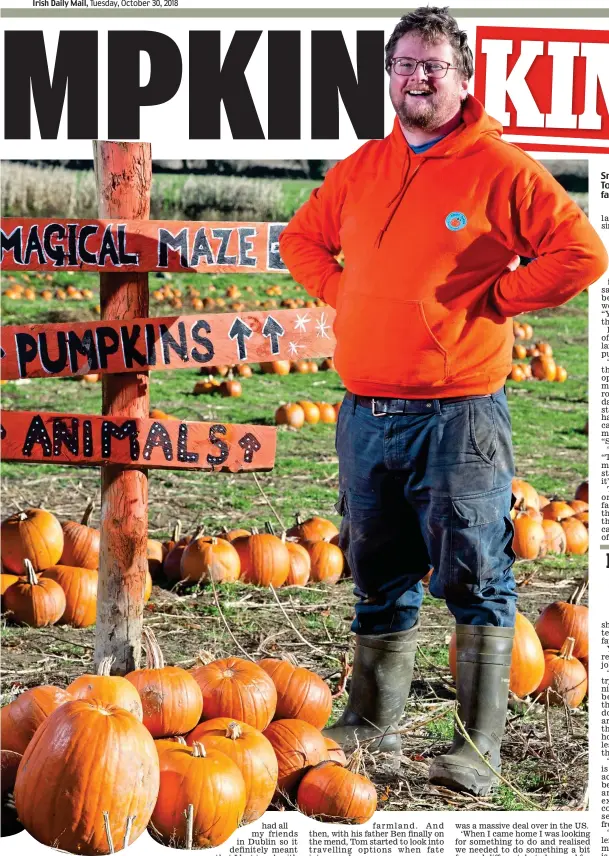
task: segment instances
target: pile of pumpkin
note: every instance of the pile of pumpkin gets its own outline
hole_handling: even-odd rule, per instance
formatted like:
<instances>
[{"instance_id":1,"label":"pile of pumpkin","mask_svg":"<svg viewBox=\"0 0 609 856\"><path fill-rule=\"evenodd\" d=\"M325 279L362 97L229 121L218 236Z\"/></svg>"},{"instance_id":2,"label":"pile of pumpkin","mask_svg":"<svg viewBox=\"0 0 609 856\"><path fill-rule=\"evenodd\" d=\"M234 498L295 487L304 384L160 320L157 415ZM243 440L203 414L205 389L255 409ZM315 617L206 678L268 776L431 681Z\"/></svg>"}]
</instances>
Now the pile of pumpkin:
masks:
<instances>
[{"instance_id":1,"label":"pile of pumpkin","mask_svg":"<svg viewBox=\"0 0 609 856\"><path fill-rule=\"evenodd\" d=\"M537 701L554 705L565 704L572 708L578 707L585 697L588 687L588 608L583 605L564 602L554 602L545 608L534 625L523 615L517 612L510 676L510 691L520 699L533 695ZM449 647L449 663L452 676L456 680L456 634L452 635Z\"/></svg>"},{"instance_id":2,"label":"pile of pumpkin","mask_svg":"<svg viewBox=\"0 0 609 856\"><path fill-rule=\"evenodd\" d=\"M16 814L27 831L41 843L79 854L107 853L133 842L147 828L164 844L184 848L217 847L241 825L259 819L273 801L294 803L302 812L321 820L363 823L373 815L378 801L373 783L358 772L359 754L347 761L339 746L321 734L332 710L330 687L316 674L283 660L263 659L258 663L233 657L198 665L189 671L176 666L165 666L160 649L149 628L144 629L147 665L124 676L110 676L111 660L102 661L97 673L82 675L64 690L50 685L28 690L2 709L2 758L3 788L13 789Z\"/></svg>"},{"instance_id":3,"label":"pile of pumpkin","mask_svg":"<svg viewBox=\"0 0 609 856\"><path fill-rule=\"evenodd\" d=\"M208 294L203 296L201 290L190 284L184 291L178 286L171 283L172 277L164 273L164 278L169 281L164 285L150 293L153 301L160 304L166 303L174 309L182 309L187 302L195 312L222 311L242 312L246 309L273 309L279 306L292 309L301 308L312 308L327 305L319 298L283 298L278 305L276 298L282 296L282 289L280 285L272 285L264 289L268 299L262 300L253 297L254 290L252 286L247 286L242 290L248 294L247 299L237 285L230 285L225 291L223 296L209 296L217 293L217 288L211 283L207 288ZM292 284L293 290L300 290L300 286Z\"/></svg>"},{"instance_id":4,"label":"pile of pumpkin","mask_svg":"<svg viewBox=\"0 0 609 856\"><path fill-rule=\"evenodd\" d=\"M533 334L533 327L528 323L513 321L513 332L516 340L512 349L512 359L520 362L514 362L508 379L519 382L531 379L559 382L565 382L568 376L566 369L555 362L552 346L547 342L542 341L526 346L521 342L525 340L532 340ZM521 362L527 358L531 359L529 363Z\"/></svg>"},{"instance_id":5,"label":"pile of pumpkin","mask_svg":"<svg viewBox=\"0 0 609 856\"><path fill-rule=\"evenodd\" d=\"M239 581L263 587L288 585L303 586L309 582L335 584L341 577L345 568L343 553L338 545L338 530L332 522L320 517L312 517L303 521L298 515L295 525L279 536L275 535L271 524L267 524L265 533L239 528L231 530L224 529L215 536L204 536L201 531L182 538L178 523L172 540L165 542L148 540L149 569L154 579L164 578L171 583L195 584L222 583Z\"/></svg>"},{"instance_id":6,"label":"pile of pumpkin","mask_svg":"<svg viewBox=\"0 0 609 856\"><path fill-rule=\"evenodd\" d=\"M56 300L65 301L69 300L78 301L93 299L94 295L90 288L79 289L70 285L65 288L57 287L53 292L49 285L53 280L53 276L49 274L44 275L34 273L30 275L22 274L20 283L14 276L7 276L11 285L3 291L3 296L8 299L34 301L38 298L47 301ZM39 292L35 291L34 280L41 280L48 284Z\"/></svg>"},{"instance_id":7,"label":"pile of pumpkin","mask_svg":"<svg viewBox=\"0 0 609 856\"><path fill-rule=\"evenodd\" d=\"M94 505L89 503L80 523L73 521L61 523L51 512L35 508L16 513L5 519L0 526L0 538L2 558L1 589L2 609L14 622L34 627L41 627L58 623L80 628L95 624L96 618L100 531L87 525ZM152 579L148 571L144 594L145 600L149 599L152 589Z\"/></svg>"},{"instance_id":8,"label":"pile of pumpkin","mask_svg":"<svg viewBox=\"0 0 609 856\"><path fill-rule=\"evenodd\" d=\"M333 404L321 401L315 402L304 400L296 402L289 402L280 406L275 413L275 424L284 425L293 429L301 429L305 423L314 425L319 423L328 424L335 424L337 420L342 401Z\"/></svg>"},{"instance_id":9,"label":"pile of pumpkin","mask_svg":"<svg viewBox=\"0 0 609 856\"><path fill-rule=\"evenodd\" d=\"M531 484L521 479L513 479L512 492L515 498L512 514L514 525L513 550L520 559L539 559L549 553L556 554L568 553L580 555L588 551L588 481L581 483L576 490L574 498L568 501L548 498L539 494Z\"/></svg>"}]
</instances>

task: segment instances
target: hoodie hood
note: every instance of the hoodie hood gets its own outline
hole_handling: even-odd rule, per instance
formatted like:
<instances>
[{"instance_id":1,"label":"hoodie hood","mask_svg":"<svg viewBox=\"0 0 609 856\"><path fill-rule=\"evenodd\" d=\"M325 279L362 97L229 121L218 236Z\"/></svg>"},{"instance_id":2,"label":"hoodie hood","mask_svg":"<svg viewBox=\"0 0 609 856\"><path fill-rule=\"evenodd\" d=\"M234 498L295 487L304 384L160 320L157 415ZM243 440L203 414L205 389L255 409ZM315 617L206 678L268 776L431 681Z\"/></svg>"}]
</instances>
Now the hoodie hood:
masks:
<instances>
[{"instance_id":1,"label":"hoodie hood","mask_svg":"<svg viewBox=\"0 0 609 856\"><path fill-rule=\"evenodd\" d=\"M482 136L491 135L498 139L502 135L503 127L499 122L488 115L480 101L469 93L464 102L462 112L462 123L454 130L422 154L416 155L409 147L397 116L395 117L393 129L389 138L392 146L401 157L405 157L405 150L411 153L413 157L429 158L458 157L462 151L469 150Z\"/></svg>"}]
</instances>

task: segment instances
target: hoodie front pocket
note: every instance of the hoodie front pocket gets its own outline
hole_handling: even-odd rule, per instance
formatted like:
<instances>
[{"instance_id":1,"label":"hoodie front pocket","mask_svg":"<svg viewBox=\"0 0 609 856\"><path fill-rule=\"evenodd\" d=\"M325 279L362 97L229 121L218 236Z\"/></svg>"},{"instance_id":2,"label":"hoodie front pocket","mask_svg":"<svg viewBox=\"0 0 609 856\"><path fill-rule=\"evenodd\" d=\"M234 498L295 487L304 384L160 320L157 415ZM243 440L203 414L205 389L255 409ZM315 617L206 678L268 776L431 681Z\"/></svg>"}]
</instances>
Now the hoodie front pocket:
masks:
<instances>
[{"instance_id":1,"label":"hoodie front pocket","mask_svg":"<svg viewBox=\"0 0 609 856\"><path fill-rule=\"evenodd\" d=\"M339 302L335 327L337 342L335 357L338 370L344 377L402 386L439 386L446 382L448 374L448 355L430 328L422 301L392 301L377 295L347 292Z\"/></svg>"}]
</instances>

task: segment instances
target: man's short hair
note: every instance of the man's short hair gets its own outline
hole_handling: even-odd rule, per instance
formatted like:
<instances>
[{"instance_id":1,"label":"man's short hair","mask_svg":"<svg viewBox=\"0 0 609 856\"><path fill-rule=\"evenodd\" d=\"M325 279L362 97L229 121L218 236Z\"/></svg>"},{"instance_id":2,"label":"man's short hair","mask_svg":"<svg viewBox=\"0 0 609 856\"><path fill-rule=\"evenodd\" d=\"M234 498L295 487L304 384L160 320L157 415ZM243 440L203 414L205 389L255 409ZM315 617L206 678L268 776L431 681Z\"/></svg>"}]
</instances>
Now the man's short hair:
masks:
<instances>
[{"instance_id":1,"label":"man's short hair","mask_svg":"<svg viewBox=\"0 0 609 856\"><path fill-rule=\"evenodd\" d=\"M428 6L418 8L412 12L403 16L397 24L385 47L386 67L388 71L398 40L407 33L416 33L425 43L432 44L444 38L448 41L453 50L455 64L464 79L470 80L474 72L472 52L468 44L466 32L459 29L457 22L448 12L448 7L432 7Z\"/></svg>"}]
</instances>

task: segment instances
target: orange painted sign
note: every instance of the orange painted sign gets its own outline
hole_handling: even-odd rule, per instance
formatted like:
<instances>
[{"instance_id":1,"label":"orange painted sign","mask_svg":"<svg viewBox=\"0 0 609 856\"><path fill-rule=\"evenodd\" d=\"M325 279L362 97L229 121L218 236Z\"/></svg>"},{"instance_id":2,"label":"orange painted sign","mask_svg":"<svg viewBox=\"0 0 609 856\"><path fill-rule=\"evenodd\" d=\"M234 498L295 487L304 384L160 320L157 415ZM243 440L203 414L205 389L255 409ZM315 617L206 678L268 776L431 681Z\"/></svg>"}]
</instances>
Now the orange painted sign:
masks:
<instances>
[{"instance_id":1,"label":"orange painted sign","mask_svg":"<svg viewBox=\"0 0 609 856\"><path fill-rule=\"evenodd\" d=\"M7 461L65 464L79 466L100 466L118 464L129 467L168 469L227 470L232 472L273 469L276 449L276 428L269 426L228 424L99 416L95 415L14 411L0 411L0 459Z\"/></svg>"},{"instance_id":2,"label":"orange painted sign","mask_svg":"<svg viewBox=\"0 0 609 856\"><path fill-rule=\"evenodd\" d=\"M281 223L124 220L89 220L50 218L7 218L1 221L0 267L7 271L26 270L55 272L65 270L124 272L276 273L288 272L279 254L279 236L285 225Z\"/></svg>"},{"instance_id":3,"label":"orange painted sign","mask_svg":"<svg viewBox=\"0 0 609 856\"><path fill-rule=\"evenodd\" d=\"M116 373L183 368L200 368L244 362L264 362L329 356L334 352L335 340L332 330L335 311L327 307L299 310L275 310L271 312L223 313L174 317L145 318L125 322L111 321L5 326L1 328L0 370L4 379L73 376L91 372Z\"/></svg>"}]
</instances>

